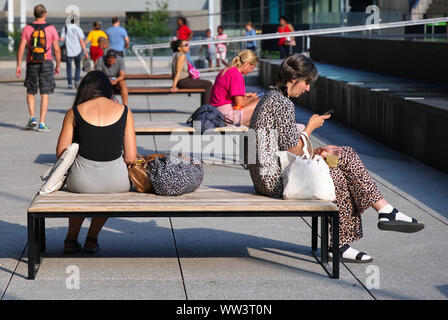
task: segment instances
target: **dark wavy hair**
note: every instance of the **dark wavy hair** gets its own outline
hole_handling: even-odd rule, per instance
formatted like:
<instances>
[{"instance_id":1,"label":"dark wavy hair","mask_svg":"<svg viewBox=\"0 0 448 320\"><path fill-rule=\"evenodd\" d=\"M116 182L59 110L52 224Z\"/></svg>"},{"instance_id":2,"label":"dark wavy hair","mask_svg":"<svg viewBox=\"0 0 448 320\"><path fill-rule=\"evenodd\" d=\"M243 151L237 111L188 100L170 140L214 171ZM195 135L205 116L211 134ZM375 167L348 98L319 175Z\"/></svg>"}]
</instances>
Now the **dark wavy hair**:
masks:
<instances>
[{"instance_id":1,"label":"dark wavy hair","mask_svg":"<svg viewBox=\"0 0 448 320\"><path fill-rule=\"evenodd\" d=\"M185 40L177 39L179 40L175 40L171 41L170 45L172 50L174 53L178 52L178 49L181 45L183 41L187 41Z\"/></svg>"},{"instance_id":2,"label":"dark wavy hair","mask_svg":"<svg viewBox=\"0 0 448 320\"><path fill-rule=\"evenodd\" d=\"M111 84L106 74L101 71L96 70L88 73L82 80L77 91L73 106L76 106L85 102L99 97L103 97L111 99L113 94L113 89Z\"/></svg>"},{"instance_id":3,"label":"dark wavy hair","mask_svg":"<svg viewBox=\"0 0 448 320\"><path fill-rule=\"evenodd\" d=\"M287 89L286 85L289 81L294 80L304 80L310 83L316 81L318 77L318 72L312 60L306 56L301 54L293 54L284 60L281 64L280 69L278 74L278 78L277 87L281 90L284 95L286 95Z\"/></svg>"}]
</instances>

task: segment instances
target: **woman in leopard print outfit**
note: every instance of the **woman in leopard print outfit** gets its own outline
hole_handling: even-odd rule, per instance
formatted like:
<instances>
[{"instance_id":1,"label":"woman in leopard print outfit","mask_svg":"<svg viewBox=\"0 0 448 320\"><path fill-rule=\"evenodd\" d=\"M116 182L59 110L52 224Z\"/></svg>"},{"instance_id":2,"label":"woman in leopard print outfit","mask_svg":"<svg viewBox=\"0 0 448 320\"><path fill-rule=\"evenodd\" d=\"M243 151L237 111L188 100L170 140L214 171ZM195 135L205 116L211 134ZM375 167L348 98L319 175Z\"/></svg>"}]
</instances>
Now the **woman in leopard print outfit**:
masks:
<instances>
[{"instance_id":1,"label":"woman in leopard print outfit","mask_svg":"<svg viewBox=\"0 0 448 320\"><path fill-rule=\"evenodd\" d=\"M321 126L330 115L313 115L304 129L295 123L295 107L289 97L296 97L310 89L310 82L315 81L318 75L313 62L305 56L296 54L284 60L280 69L278 88L269 91L257 105L250 122L250 128L255 131L257 156L255 164L249 164L250 173L256 192L271 197L282 198L283 192L283 186L278 158L275 154L279 151L288 151L297 155L302 153L302 142L300 138L301 134L311 135L313 131ZM351 262L370 262L374 260L366 254L351 248L349 244L362 238L362 228L361 213L371 206L375 208L380 214L379 229L408 232L414 232L422 229L423 225L401 213L388 204L381 194L356 152L349 146L340 147L341 153L337 168L330 168L330 173L335 186L336 198L334 202L339 209L340 225L340 249L342 261ZM319 148L314 151L325 158L326 154L325 148ZM397 227L397 223L411 229L403 230ZM384 224L388 225L389 229L385 228Z\"/></svg>"}]
</instances>

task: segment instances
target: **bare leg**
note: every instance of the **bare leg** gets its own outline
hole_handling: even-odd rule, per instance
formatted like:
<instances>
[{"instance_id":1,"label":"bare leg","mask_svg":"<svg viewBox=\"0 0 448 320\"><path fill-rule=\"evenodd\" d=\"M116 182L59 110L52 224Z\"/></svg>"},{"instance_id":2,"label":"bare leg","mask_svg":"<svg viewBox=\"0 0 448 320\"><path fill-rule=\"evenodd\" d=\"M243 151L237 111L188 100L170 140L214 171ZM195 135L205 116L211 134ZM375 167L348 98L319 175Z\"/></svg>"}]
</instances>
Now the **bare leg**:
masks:
<instances>
[{"instance_id":1,"label":"bare leg","mask_svg":"<svg viewBox=\"0 0 448 320\"><path fill-rule=\"evenodd\" d=\"M372 206L376 211L380 210L382 208L388 204L388 203L384 198L374 203Z\"/></svg>"},{"instance_id":2,"label":"bare leg","mask_svg":"<svg viewBox=\"0 0 448 320\"><path fill-rule=\"evenodd\" d=\"M31 117L35 117L35 95L27 93L27 103L30 116Z\"/></svg>"},{"instance_id":3,"label":"bare leg","mask_svg":"<svg viewBox=\"0 0 448 320\"><path fill-rule=\"evenodd\" d=\"M47 113L49 102L49 95L47 94L42 94L41 97L40 115L40 123L45 123L45 118Z\"/></svg>"},{"instance_id":4,"label":"bare leg","mask_svg":"<svg viewBox=\"0 0 448 320\"><path fill-rule=\"evenodd\" d=\"M107 218L93 218L91 222L87 237L88 238L98 239L98 235L107 220ZM94 249L98 248L96 243L93 241L89 239L88 240L86 239L84 246L87 249Z\"/></svg>"},{"instance_id":5,"label":"bare leg","mask_svg":"<svg viewBox=\"0 0 448 320\"><path fill-rule=\"evenodd\" d=\"M79 235L80 229L84 220L84 218L69 218L69 223L68 230L67 234L66 239L73 240L77 240Z\"/></svg>"},{"instance_id":6,"label":"bare leg","mask_svg":"<svg viewBox=\"0 0 448 320\"><path fill-rule=\"evenodd\" d=\"M88 232L87 237L89 237L97 239L99 233L104 225L108 219L109 218L93 218Z\"/></svg>"},{"instance_id":7,"label":"bare leg","mask_svg":"<svg viewBox=\"0 0 448 320\"><path fill-rule=\"evenodd\" d=\"M242 124L245 126L249 126L251 118L255 108L259 101L259 99L256 100L242 109L243 117L242 117L243 119Z\"/></svg>"}]
</instances>

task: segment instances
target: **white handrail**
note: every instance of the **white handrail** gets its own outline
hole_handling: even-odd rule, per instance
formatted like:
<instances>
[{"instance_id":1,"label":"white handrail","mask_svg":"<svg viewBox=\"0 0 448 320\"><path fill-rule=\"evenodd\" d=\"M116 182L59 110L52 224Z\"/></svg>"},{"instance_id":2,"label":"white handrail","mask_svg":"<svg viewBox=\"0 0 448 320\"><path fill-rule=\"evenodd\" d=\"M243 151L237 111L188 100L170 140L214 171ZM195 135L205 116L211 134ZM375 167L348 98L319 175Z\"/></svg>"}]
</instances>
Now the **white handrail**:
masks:
<instances>
[{"instance_id":1,"label":"white handrail","mask_svg":"<svg viewBox=\"0 0 448 320\"><path fill-rule=\"evenodd\" d=\"M448 22L448 17L440 17L442 18L423 19L411 21L405 21L384 23L352 26L333 28L329 28L297 31L285 33L272 33L246 37L246 36L233 37L223 40L220 39L216 40L201 40L189 41L189 46L199 46L209 44L229 43L276 39L288 37L300 37L318 35L344 33L364 31L385 29L428 24L434 24L444 22ZM135 45L131 48L140 61L144 64L146 70L150 75L152 68L147 67L146 63L138 51L141 50L150 50L151 60L151 66L152 64L152 51L155 49L171 48L169 43L158 43L160 44Z\"/></svg>"}]
</instances>

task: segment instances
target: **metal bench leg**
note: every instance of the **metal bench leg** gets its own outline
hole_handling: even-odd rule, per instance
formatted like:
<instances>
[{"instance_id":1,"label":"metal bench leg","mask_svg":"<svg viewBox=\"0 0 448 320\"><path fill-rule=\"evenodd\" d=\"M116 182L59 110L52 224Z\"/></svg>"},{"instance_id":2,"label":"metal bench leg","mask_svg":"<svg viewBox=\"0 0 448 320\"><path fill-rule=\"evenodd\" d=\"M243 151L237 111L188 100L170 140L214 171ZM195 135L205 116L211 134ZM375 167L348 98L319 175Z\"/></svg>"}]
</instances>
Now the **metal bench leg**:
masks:
<instances>
[{"instance_id":1,"label":"metal bench leg","mask_svg":"<svg viewBox=\"0 0 448 320\"><path fill-rule=\"evenodd\" d=\"M40 254L39 235L39 231L40 233L39 227L38 218L37 218L30 214L28 214L28 227L27 225L28 231L28 279L35 279L40 263Z\"/></svg>"},{"instance_id":2,"label":"metal bench leg","mask_svg":"<svg viewBox=\"0 0 448 320\"><path fill-rule=\"evenodd\" d=\"M339 215L336 215L331 218L332 228L332 246L333 264L332 269L333 267L333 278L335 279L339 279L339 262L340 258L339 253Z\"/></svg>"},{"instance_id":3,"label":"metal bench leg","mask_svg":"<svg viewBox=\"0 0 448 320\"><path fill-rule=\"evenodd\" d=\"M38 219L39 223L39 243L41 253L46 251L45 226L45 218L40 218Z\"/></svg>"},{"instance_id":4,"label":"metal bench leg","mask_svg":"<svg viewBox=\"0 0 448 320\"><path fill-rule=\"evenodd\" d=\"M206 97L205 93L201 93L201 97L200 100L201 106L205 104L206 104Z\"/></svg>"},{"instance_id":5,"label":"metal bench leg","mask_svg":"<svg viewBox=\"0 0 448 320\"><path fill-rule=\"evenodd\" d=\"M318 239L318 217L312 217L312 251L317 251Z\"/></svg>"},{"instance_id":6,"label":"metal bench leg","mask_svg":"<svg viewBox=\"0 0 448 320\"><path fill-rule=\"evenodd\" d=\"M329 234L328 225L328 216L323 216L321 219L321 260L323 264L327 264L328 262L328 232Z\"/></svg>"}]
</instances>

